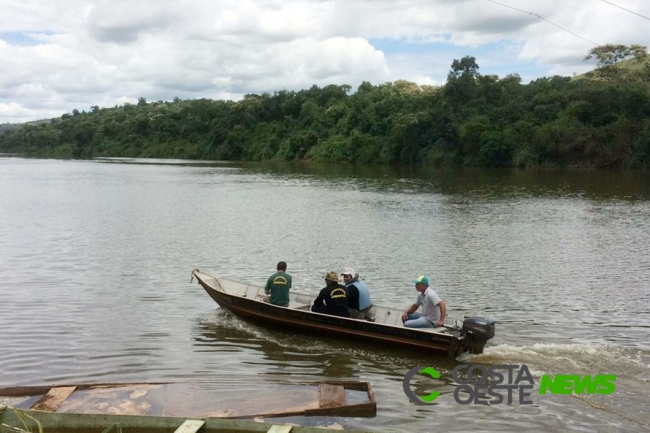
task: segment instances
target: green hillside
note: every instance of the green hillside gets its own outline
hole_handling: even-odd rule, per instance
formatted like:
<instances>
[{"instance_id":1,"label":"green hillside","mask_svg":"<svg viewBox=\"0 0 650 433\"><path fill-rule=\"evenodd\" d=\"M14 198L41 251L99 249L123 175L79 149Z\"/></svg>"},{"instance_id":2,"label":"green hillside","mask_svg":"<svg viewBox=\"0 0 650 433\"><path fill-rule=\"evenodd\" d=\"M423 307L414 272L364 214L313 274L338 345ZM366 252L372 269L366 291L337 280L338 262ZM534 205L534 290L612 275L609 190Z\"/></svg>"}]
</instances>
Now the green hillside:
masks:
<instances>
[{"instance_id":1,"label":"green hillside","mask_svg":"<svg viewBox=\"0 0 650 433\"><path fill-rule=\"evenodd\" d=\"M480 74L475 58L467 56L452 63L445 86L422 86L404 81L374 85L365 81L354 91L347 85L314 86L305 90L246 95L242 101L183 100L148 102L142 97L138 103L109 108L91 107L89 112L77 110L46 122L36 122L0 132L0 153L16 153L39 157L77 158L108 157L137 157L230 160L307 160L327 162L436 165L603 168L650 167L650 76L642 74L646 69L621 68L623 63L595 70L596 78L575 79L560 76L544 77L524 85L517 74L502 76Z\"/></svg>"}]
</instances>

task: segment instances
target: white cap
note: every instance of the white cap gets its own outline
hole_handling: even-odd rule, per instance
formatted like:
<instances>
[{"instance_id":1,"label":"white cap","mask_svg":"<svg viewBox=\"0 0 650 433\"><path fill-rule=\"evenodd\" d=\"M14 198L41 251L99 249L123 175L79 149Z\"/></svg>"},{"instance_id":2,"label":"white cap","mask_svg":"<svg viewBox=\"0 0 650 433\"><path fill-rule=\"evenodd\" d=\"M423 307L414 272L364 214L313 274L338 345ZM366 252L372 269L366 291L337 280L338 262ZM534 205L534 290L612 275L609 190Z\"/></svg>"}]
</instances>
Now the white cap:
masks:
<instances>
[{"instance_id":1,"label":"white cap","mask_svg":"<svg viewBox=\"0 0 650 433\"><path fill-rule=\"evenodd\" d=\"M352 268L348 267L349 268L345 268L345 270L340 274L343 275L349 275L353 277L357 275L356 274L354 270Z\"/></svg>"}]
</instances>

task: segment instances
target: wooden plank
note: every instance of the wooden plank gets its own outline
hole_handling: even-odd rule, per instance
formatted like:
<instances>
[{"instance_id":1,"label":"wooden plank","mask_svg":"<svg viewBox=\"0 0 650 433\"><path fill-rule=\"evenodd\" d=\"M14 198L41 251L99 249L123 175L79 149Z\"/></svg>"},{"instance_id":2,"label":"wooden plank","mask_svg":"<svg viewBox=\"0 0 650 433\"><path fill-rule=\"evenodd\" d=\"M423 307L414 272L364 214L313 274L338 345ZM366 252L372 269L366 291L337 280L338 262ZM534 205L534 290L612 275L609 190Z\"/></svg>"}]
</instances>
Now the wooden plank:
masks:
<instances>
[{"instance_id":1,"label":"wooden plank","mask_svg":"<svg viewBox=\"0 0 650 433\"><path fill-rule=\"evenodd\" d=\"M293 427L294 426L287 426L273 425L268 431L267 433L290 433Z\"/></svg>"},{"instance_id":2,"label":"wooden plank","mask_svg":"<svg viewBox=\"0 0 650 433\"><path fill-rule=\"evenodd\" d=\"M175 433L195 433L199 431L205 424L205 420L197 420L189 419L184 421L182 425L178 427L175 431Z\"/></svg>"},{"instance_id":3,"label":"wooden plank","mask_svg":"<svg viewBox=\"0 0 650 433\"><path fill-rule=\"evenodd\" d=\"M31 409L51 412L55 412L60 406L75 390L77 386L69 386L67 387L59 387L51 388Z\"/></svg>"},{"instance_id":4,"label":"wooden plank","mask_svg":"<svg viewBox=\"0 0 650 433\"><path fill-rule=\"evenodd\" d=\"M320 408L329 408L345 406L346 404L346 398L344 386L340 385L319 384L319 402Z\"/></svg>"}]
</instances>

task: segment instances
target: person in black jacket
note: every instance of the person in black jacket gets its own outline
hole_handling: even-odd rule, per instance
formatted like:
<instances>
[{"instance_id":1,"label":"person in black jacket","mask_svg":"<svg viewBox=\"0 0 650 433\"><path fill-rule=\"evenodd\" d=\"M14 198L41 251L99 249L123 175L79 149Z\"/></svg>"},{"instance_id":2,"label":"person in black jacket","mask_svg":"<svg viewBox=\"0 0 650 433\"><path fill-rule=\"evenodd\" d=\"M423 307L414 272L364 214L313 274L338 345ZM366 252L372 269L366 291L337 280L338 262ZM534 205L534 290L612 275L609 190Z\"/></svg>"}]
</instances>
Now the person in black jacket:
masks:
<instances>
[{"instance_id":1,"label":"person in black jacket","mask_svg":"<svg viewBox=\"0 0 650 433\"><path fill-rule=\"evenodd\" d=\"M326 314L344 317L349 317L347 294L345 287L338 282L339 278L337 272L329 271L325 277L326 287L321 290L310 311Z\"/></svg>"}]
</instances>

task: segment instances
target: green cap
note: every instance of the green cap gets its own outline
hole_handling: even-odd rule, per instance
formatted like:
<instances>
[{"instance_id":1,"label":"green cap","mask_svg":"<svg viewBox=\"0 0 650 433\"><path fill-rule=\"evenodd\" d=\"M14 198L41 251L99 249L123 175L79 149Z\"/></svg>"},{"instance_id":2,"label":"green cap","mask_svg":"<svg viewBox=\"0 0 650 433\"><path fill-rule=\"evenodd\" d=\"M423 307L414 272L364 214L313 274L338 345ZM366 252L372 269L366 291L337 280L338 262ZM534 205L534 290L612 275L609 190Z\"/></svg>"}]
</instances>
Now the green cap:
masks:
<instances>
[{"instance_id":1,"label":"green cap","mask_svg":"<svg viewBox=\"0 0 650 433\"><path fill-rule=\"evenodd\" d=\"M429 285L428 284L429 282L427 277L422 275L413 280L414 283L417 284L421 283Z\"/></svg>"}]
</instances>

